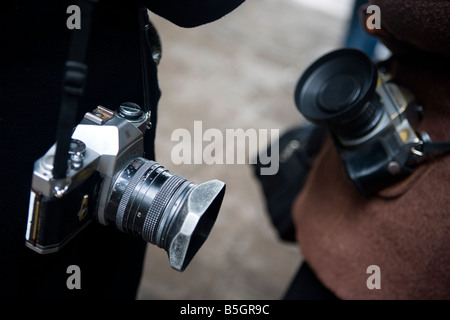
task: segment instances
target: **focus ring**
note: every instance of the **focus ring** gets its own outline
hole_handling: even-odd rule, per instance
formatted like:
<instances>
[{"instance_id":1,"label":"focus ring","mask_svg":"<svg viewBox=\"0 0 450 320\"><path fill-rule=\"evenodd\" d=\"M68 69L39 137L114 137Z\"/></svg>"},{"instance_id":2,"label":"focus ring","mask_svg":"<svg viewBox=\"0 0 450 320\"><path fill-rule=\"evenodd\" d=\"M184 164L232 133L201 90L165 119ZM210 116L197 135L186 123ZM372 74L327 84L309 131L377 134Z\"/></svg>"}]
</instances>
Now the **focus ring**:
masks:
<instances>
[{"instance_id":1,"label":"focus ring","mask_svg":"<svg viewBox=\"0 0 450 320\"><path fill-rule=\"evenodd\" d=\"M156 240L155 237L157 227L164 211L168 203L175 191L187 180L177 175L173 175L163 184L161 188L155 196L148 210L144 223L142 230L142 235L143 239L154 244Z\"/></svg>"}]
</instances>

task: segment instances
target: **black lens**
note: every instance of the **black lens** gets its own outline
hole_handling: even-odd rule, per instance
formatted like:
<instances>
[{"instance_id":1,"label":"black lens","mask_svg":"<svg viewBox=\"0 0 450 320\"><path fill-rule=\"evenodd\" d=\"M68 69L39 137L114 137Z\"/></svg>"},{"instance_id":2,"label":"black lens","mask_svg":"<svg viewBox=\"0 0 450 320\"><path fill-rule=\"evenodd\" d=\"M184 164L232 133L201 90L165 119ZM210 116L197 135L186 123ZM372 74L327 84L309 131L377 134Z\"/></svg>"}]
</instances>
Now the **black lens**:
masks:
<instances>
[{"instance_id":1,"label":"black lens","mask_svg":"<svg viewBox=\"0 0 450 320\"><path fill-rule=\"evenodd\" d=\"M215 180L198 185L177 175L172 174L159 163L142 158L136 158L123 170L118 174L111 191L107 211L107 219L109 223L115 224L119 230L139 236L146 241L165 249L168 253L171 265L176 270L183 271L187 266L206 239L216 220L225 191L225 183Z\"/></svg>"},{"instance_id":2,"label":"black lens","mask_svg":"<svg viewBox=\"0 0 450 320\"><path fill-rule=\"evenodd\" d=\"M295 100L297 107L306 119L318 124L326 125L337 135L346 138L357 138L369 132L376 126L382 115L382 107L375 90L378 78L377 68L366 54L356 49L346 48L328 53L313 63L303 74L299 80L295 92Z\"/></svg>"}]
</instances>

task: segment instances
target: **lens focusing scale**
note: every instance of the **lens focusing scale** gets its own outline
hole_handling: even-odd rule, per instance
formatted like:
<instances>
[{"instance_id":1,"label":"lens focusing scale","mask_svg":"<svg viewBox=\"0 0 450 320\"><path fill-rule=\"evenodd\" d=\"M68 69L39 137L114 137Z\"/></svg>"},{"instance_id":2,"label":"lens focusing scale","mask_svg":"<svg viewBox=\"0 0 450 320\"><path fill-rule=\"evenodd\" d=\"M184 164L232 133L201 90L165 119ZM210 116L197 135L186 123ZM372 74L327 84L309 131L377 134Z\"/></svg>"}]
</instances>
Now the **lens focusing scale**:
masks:
<instances>
[{"instance_id":1,"label":"lens focusing scale","mask_svg":"<svg viewBox=\"0 0 450 320\"><path fill-rule=\"evenodd\" d=\"M295 92L295 100L297 107L305 118L317 124L327 125L331 131L340 136L347 138L359 137L372 129L381 117L382 109L378 101L378 96L375 91L378 77L377 68L366 54L359 50L350 48L346 48L331 52L320 58L307 68L299 80Z\"/></svg>"}]
</instances>

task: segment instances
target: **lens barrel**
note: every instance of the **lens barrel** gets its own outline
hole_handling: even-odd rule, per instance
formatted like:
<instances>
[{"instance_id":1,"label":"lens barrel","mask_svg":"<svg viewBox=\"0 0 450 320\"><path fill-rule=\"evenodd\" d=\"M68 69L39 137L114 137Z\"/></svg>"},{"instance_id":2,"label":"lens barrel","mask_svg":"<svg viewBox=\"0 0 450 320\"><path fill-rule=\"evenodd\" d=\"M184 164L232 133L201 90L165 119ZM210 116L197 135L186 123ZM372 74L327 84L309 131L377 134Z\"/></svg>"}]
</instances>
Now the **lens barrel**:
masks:
<instances>
[{"instance_id":1,"label":"lens barrel","mask_svg":"<svg viewBox=\"0 0 450 320\"><path fill-rule=\"evenodd\" d=\"M107 211L108 222L116 225L119 230L139 236L146 241L165 249L168 253L170 262L173 268L179 271L183 271L206 240L216 220L223 198L225 190L225 183L215 180L198 185L177 175L172 174L159 163L142 158L136 158L123 170L118 174L111 191Z\"/></svg>"},{"instance_id":2,"label":"lens barrel","mask_svg":"<svg viewBox=\"0 0 450 320\"><path fill-rule=\"evenodd\" d=\"M378 72L376 66L365 53L356 49L346 48L333 51L323 56L309 66L298 81L295 92L295 102L298 109L305 118L316 124L325 125L338 136L348 139L357 138L366 134L373 129L381 118L383 109L378 95L375 91L378 78Z\"/></svg>"}]
</instances>

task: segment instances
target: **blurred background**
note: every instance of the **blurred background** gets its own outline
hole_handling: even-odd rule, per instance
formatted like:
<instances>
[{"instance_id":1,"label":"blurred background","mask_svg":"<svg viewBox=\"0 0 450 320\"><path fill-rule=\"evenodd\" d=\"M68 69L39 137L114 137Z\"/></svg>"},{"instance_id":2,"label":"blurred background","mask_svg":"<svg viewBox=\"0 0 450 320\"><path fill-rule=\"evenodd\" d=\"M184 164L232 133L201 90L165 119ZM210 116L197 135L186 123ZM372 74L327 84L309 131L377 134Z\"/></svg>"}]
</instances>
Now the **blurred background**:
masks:
<instances>
[{"instance_id":1,"label":"blurred background","mask_svg":"<svg viewBox=\"0 0 450 320\"><path fill-rule=\"evenodd\" d=\"M280 299L304 258L297 245L280 241L269 219L260 187L249 164L197 165L192 164L176 165L171 161L171 151L178 142L170 140L174 129L183 128L194 134L194 121L202 121L203 129L216 128L225 134L225 129L277 129L281 133L304 120L295 107L293 95L296 83L304 70L315 60L326 52L343 46L353 4L352 0L247 0L242 6L219 21L192 29L183 29L153 14L150 16L161 37L163 51L159 74L162 96L159 106L156 159L170 171L197 183L217 178L226 183L227 189L221 210L209 237L185 272L179 273L171 268L165 251L152 245L148 245L144 272L137 299Z\"/></svg>"}]
</instances>

